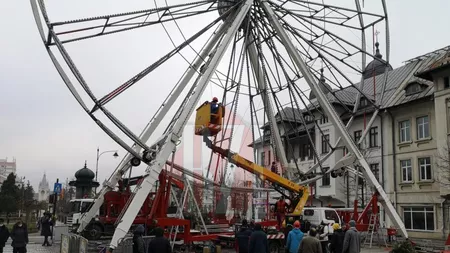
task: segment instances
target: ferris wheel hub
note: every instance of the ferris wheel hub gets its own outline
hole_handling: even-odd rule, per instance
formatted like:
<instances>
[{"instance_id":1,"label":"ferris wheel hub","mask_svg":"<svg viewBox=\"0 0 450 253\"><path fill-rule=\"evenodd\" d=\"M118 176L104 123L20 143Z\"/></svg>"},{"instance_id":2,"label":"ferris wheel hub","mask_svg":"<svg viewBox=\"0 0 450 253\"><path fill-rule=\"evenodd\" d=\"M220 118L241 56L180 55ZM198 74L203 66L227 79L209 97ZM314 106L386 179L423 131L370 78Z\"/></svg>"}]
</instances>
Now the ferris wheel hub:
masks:
<instances>
[{"instance_id":1,"label":"ferris wheel hub","mask_svg":"<svg viewBox=\"0 0 450 253\"><path fill-rule=\"evenodd\" d=\"M237 0L219 0L218 3L218 9L219 15L223 15L225 13L231 8L236 5L239 1Z\"/></svg>"}]
</instances>

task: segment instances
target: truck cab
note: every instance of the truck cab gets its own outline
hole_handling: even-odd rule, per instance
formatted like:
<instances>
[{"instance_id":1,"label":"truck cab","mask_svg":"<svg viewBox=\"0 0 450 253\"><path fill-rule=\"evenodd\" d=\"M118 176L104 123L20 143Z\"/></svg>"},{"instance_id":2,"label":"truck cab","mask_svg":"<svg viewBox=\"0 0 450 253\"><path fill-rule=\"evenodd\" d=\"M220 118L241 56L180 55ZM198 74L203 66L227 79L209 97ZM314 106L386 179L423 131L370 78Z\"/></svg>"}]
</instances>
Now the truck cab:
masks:
<instances>
[{"instance_id":1,"label":"truck cab","mask_svg":"<svg viewBox=\"0 0 450 253\"><path fill-rule=\"evenodd\" d=\"M290 214L286 215L286 224L293 224L298 219L301 223L301 229L303 232L307 232L311 226L319 226L324 219L330 223L335 223L342 224L342 221L336 210L336 209L324 207L304 207L301 215L296 215Z\"/></svg>"},{"instance_id":2,"label":"truck cab","mask_svg":"<svg viewBox=\"0 0 450 253\"><path fill-rule=\"evenodd\" d=\"M67 218L66 222L69 226L71 230L76 230L80 224L80 220L83 214L88 211L90 207L94 201L94 199L89 199L85 198L87 199L74 199L70 201L70 212Z\"/></svg>"},{"instance_id":3,"label":"truck cab","mask_svg":"<svg viewBox=\"0 0 450 253\"><path fill-rule=\"evenodd\" d=\"M324 207L305 207L302 212L303 218L304 220L308 220L312 225L320 225L323 220L327 220L329 222L341 224L342 223L340 218L336 210L332 208Z\"/></svg>"}]
</instances>

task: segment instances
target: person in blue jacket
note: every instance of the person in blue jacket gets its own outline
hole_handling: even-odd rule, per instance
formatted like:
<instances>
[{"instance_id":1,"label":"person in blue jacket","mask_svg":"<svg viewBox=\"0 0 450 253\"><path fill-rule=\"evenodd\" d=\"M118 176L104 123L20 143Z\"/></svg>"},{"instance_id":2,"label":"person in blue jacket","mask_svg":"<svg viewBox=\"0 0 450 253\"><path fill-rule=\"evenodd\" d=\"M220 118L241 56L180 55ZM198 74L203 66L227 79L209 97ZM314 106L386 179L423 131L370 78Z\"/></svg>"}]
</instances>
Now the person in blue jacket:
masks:
<instances>
[{"instance_id":1,"label":"person in blue jacket","mask_svg":"<svg viewBox=\"0 0 450 253\"><path fill-rule=\"evenodd\" d=\"M302 241L304 234L300 229L300 223L297 219L294 223L294 229L290 231L287 238L287 242L286 247L289 253L297 253L299 248L300 242Z\"/></svg>"}]
</instances>

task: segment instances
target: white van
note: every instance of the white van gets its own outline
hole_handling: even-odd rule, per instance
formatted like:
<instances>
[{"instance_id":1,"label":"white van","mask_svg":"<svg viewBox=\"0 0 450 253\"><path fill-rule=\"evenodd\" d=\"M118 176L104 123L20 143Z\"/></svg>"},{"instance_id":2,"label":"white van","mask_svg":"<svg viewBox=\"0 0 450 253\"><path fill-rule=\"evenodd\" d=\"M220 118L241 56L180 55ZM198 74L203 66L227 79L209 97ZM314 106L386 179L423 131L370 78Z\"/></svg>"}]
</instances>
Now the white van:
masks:
<instances>
[{"instance_id":1,"label":"white van","mask_svg":"<svg viewBox=\"0 0 450 253\"><path fill-rule=\"evenodd\" d=\"M304 221L308 221L312 224L310 225L315 225L317 226L321 224L324 219L328 221L330 223L335 223L342 224L339 216L335 209L331 208L323 207L304 207L302 213L302 218Z\"/></svg>"}]
</instances>

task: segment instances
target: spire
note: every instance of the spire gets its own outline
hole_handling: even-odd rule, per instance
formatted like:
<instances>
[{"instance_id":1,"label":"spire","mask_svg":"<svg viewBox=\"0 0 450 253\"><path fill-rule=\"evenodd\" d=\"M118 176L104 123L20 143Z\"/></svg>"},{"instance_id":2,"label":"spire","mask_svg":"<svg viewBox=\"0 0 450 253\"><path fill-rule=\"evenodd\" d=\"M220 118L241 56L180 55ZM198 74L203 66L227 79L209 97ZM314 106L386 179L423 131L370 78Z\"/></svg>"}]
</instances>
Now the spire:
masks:
<instances>
[{"instance_id":1,"label":"spire","mask_svg":"<svg viewBox=\"0 0 450 253\"><path fill-rule=\"evenodd\" d=\"M85 160L85 163L84 168L87 168L87 160Z\"/></svg>"},{"instance_id":2,"label":"spire","mask_svg":"<svg viewBox=\"0 0 450 253\"><path fill-rule=\"evenodd\" d=\"M381 59L382 57L382 56L379 49L379 42L376 42L375 44L376 50L375 57Z\"/></svg>"},{"instance_id":3,"label":"spire","mask_svg":"<svg viewBox=\"0 0 450 253\"><path fill-rule=\"evenodd\" d=\"M329 93L332 89L326 82L326 80L324 76L324 70L322 67L320 70L321 73L319 79L319 86L321 89L325 94ZM315 94L314 94L311 89L309 96L309 100L316 98Z\"/></svg>"},{"instance_id":4,"label":"spire","mask_svg":"<svg viewBox=\"0 0 450 253\"><path fill-rule=\"evenodd\" d=\"M325 84L326 81L324 75L324 70L322 67L320 71L321 72L320 81L321 84Z\"/></svg>"}]
</instances>

